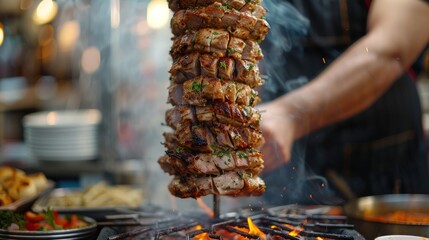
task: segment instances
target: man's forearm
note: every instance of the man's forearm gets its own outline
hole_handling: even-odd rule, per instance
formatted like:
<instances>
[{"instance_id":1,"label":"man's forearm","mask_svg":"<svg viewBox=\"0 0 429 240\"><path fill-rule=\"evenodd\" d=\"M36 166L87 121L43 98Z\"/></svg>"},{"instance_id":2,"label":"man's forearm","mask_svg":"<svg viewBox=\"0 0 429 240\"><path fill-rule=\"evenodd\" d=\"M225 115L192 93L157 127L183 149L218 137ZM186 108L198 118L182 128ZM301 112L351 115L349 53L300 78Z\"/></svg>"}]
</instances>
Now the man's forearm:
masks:
<instances>
[{"instance_id":1,"label":"man's forearm","mask_svg":"<svg viewBox=\"0 0 429 240\"><path fill-rule=\"evenodd\" d=\"M369 20L370 33L355 43L340 57L333 62L322 74L305 86L278 99L273 102L277 109L282 109L282 115L294 121L294 139L298 138L314 130L352 116L362 111L374 103L411 64L428 41L428 33L423 31L427 27L425 23L428 19L428 6L419 1L409 0L376 0L372 16ZM397 12L396 18L392 18L391 13Z\"/></svg>"},{"instance_id":2,"label":"man's forearm","mask_svg":"<svg viewBox=\"0 0 429 240\"><path fill-rule=\"evenodd\" d=\"M334 63L322 74L315 79L310 83L298 90L280 98L278 104L284 105L284 113L296 121L297 125L295 129L295 138L298 138L314 130L347 118L365 109L379 98L403 71L400 62L394 58L374 52L365 47L364 41L352 47L351 51L345 54Z\"/></svg>"}]
</instances>

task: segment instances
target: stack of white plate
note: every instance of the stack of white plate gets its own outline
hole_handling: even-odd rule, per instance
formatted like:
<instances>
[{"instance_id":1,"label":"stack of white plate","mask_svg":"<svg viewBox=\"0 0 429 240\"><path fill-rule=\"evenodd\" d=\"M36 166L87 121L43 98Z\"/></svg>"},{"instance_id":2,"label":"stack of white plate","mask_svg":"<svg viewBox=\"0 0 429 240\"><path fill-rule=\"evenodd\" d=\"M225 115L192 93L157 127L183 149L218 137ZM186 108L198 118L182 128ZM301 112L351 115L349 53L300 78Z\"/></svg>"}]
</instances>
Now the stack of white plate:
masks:
<instances>
[{"instance_id":1,"label":"stack of white plate","mask_svg":"<svg viewBox=\"0 0 429 240\"><path fill-rule=\"evenodd\" d=\"M70 110L32 113L24 117L24 135L26 143L34 157L40 160L57 161L79 161L96 159L98 156L98 129L101 118L100 111L93 109L86 110Z\"/></svg>"}]
</instances>

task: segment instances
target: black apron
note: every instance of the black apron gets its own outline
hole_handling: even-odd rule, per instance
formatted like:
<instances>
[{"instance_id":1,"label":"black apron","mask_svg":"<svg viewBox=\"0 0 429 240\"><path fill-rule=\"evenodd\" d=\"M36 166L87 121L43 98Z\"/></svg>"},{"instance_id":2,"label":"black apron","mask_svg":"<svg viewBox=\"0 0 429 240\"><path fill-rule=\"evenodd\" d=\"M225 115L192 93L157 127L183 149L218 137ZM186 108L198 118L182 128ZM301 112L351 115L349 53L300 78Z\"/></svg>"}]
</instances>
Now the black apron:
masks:
<instances>
[{"instance_id":1,"label":"black apron","mask_svg":"<svg viewBox=\"0 0 429 240\"><path fill-rule=\"evenodd\" d=\"M317 131L299 140L294 144L290 163L263 177L267 184L267 191L263 198L269 203L276 204L296 202L326 204L339 204L346 198L391 193L429 193L429 174L421 119L422 117L419 99L415 84L409 76L404 73L379 100L368 109L353 117ZM262 46L265 58L261 63L261 68L267 76L266 83L261 90L263 100L268 101L294 90L305 84L316 76L352 44L366 33L366 21L368 9L364 1L349 0L263 0L268 12L267 19L272 28ZM347 192L341 184L345 184Z\"/></svg>"}]
</instances>

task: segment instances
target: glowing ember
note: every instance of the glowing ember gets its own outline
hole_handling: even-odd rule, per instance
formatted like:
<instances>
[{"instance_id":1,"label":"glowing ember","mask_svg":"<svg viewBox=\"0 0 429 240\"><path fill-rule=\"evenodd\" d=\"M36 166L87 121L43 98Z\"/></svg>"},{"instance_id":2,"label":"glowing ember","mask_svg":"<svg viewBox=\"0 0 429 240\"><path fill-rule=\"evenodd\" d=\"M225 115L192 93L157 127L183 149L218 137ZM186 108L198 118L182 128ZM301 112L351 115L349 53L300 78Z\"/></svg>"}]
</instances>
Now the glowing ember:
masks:
<instances>
[{"instance_id":1,"label":"glowing ember","mask_svg":"<svg viewBox=\"0 0 429 240\"><path fill-rule=\"evenodd\" d=\"M255 235L259 236L261 240L265 240L266 238L265 234L254 224L250 217L248 217L247 220L249 227L249 233Z\"/></svg>"},{"instance_id":2,"label":"glowing ember","mask_svg":"<svg viewBox=\"0 0 429 240\"><path fill-rule=\"evenodd\" d=\"M209 236L209 234L207 233L203 233L196 235L194 238L194 239L199 240L206 240L210 239ZM201 225L197 225L196 228L196 230L201 230L202 228L202 226Z\"/></svg>"},{"instance_id":3,"label":"glowing ember","mask_svg":"<svg viewBox=\"0 0 429 240\"><path fill-rule=\"evenodd\" d=\"M287 225L286 223L282 225L285 226L291 229L294 229L296 227L294 225L288 224Z\"/></svg>"},{"instance_id":4,"label":"glowing ember","mask_svg":"<svg viewBox=\"0 0 429 240\"><path fill-rule=\"evenodd\" d=\"M316 237L315 240L325 240L321 237Z\"/></svg>"},{"instance_id":5,"label":"glowing ember","mask_svg":"<svg viewBox=\"0 0 429 240\"><path fill-rule=\"evenodd\" d=\"M196 200L201 209L202 209L208 214L210 218L213 218L214 217L214 213L212 209L208 206L204 202L201 198L197 198Z\"/></svg>"},{"instance_id":6,"label":"glowing ember","mask_svg":"<svg viewBox=\"0 0 429 240\"><path fill-rule=\"evenodd\" d=\"M299 233L303 231L303 229L298 227L293 230L294 231L289 232L289 235L294 236L294 237L299 235Z\"/></svg>"}]
</instances>

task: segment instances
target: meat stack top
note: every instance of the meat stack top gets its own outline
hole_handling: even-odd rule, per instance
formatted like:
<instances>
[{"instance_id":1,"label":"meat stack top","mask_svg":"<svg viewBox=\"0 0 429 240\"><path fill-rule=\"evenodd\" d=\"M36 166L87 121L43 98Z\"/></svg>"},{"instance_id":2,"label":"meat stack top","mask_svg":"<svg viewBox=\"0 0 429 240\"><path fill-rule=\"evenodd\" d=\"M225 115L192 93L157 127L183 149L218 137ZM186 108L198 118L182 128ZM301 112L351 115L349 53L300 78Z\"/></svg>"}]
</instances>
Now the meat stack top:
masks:
<instances>
[{"instance_id":1,"label":"meat stack top","mask_svg":"<svg viewBox=\"0 0 429 240\"><path fill-rule=\"evenodd\" d=\"M164 133L166 152L158 161L164 171L174 176L169 186L170 192L177 197L186 198L191 197L195 198L210 194L237 196L261 195L265 189L265 183L257 176L263 170L263 161L261 153L257 150L264 142L260 129L261 114L253 107L261 100L254 89L263 84L257 64L263 57L259 44L269 31L269 24L265 21L266 10L260 5L262 0L168 0L170 9L175 12L171 20L171 28L174 35L172 48L170 52L173 62L170 72L170 82L168 102L174 106L166 112L166 122L174 131L169 133Z\"/></svg>"}]
</instances>

